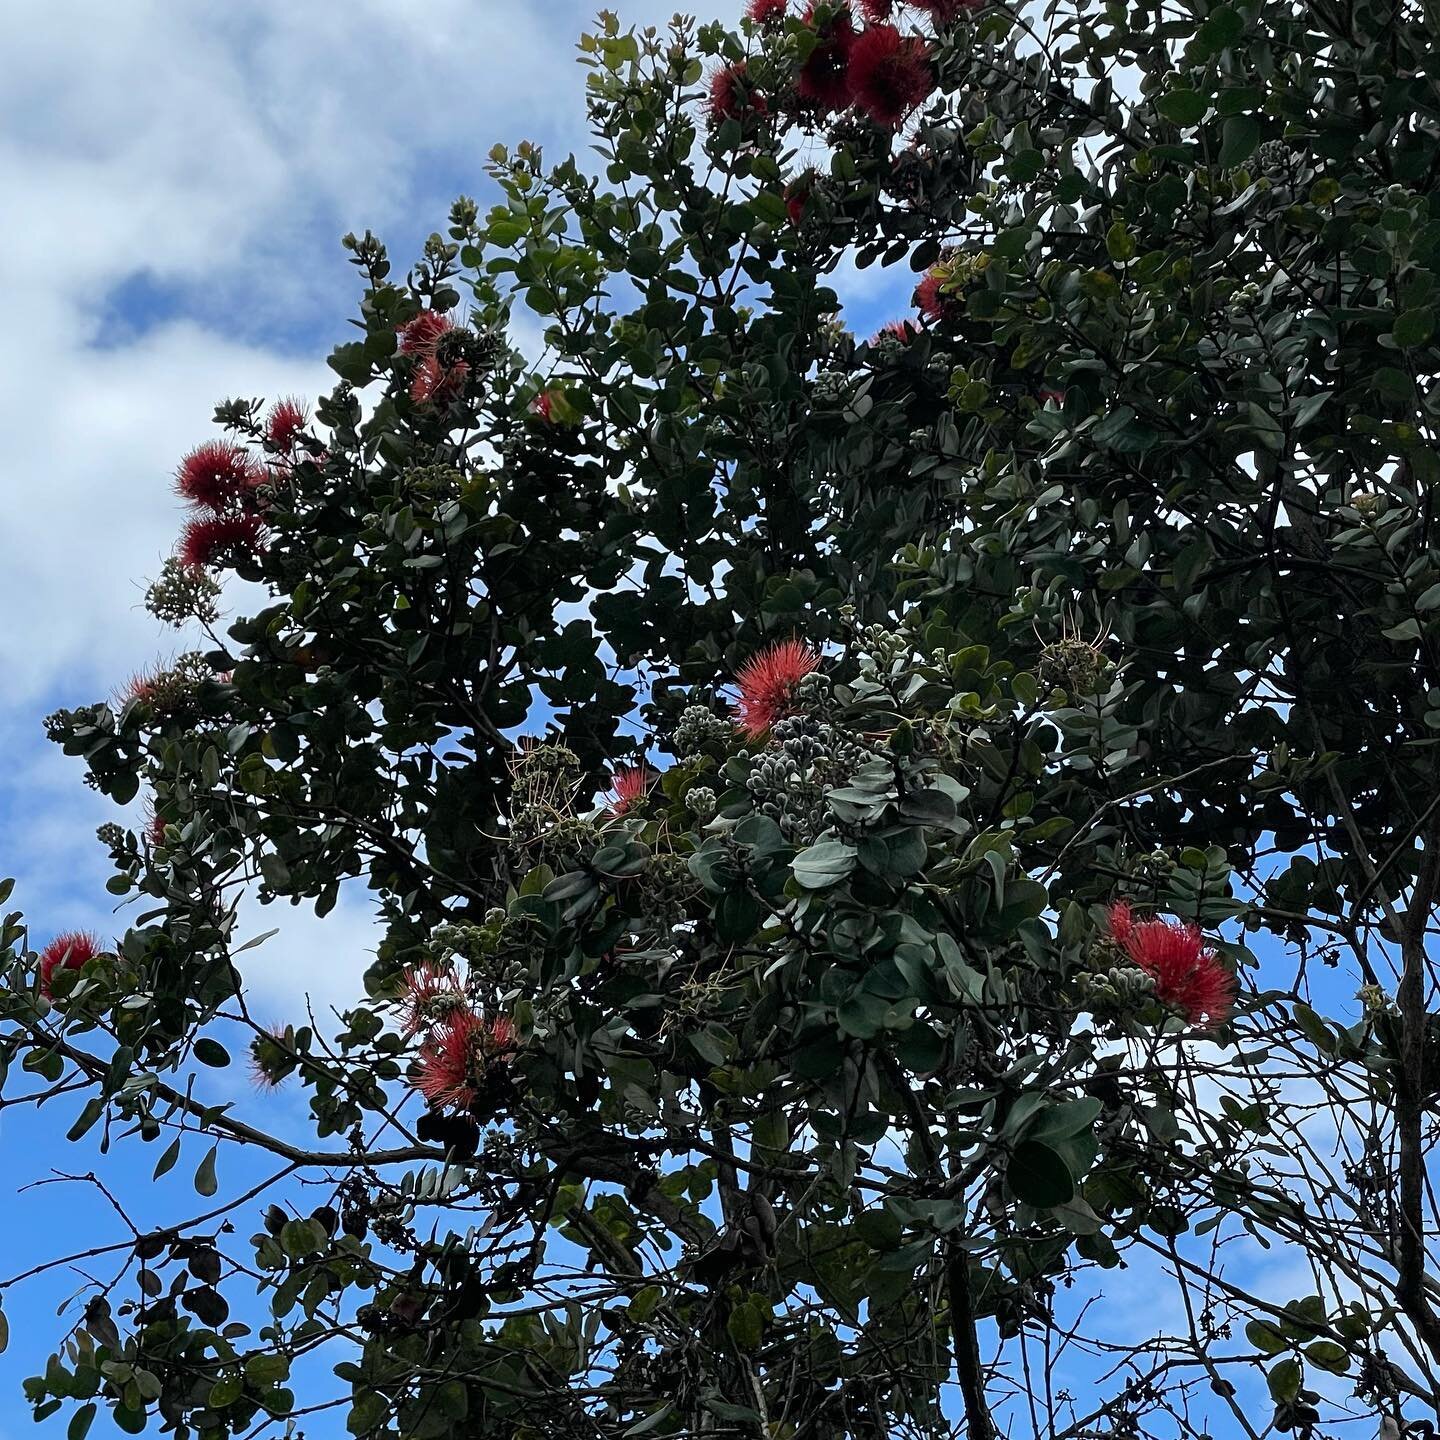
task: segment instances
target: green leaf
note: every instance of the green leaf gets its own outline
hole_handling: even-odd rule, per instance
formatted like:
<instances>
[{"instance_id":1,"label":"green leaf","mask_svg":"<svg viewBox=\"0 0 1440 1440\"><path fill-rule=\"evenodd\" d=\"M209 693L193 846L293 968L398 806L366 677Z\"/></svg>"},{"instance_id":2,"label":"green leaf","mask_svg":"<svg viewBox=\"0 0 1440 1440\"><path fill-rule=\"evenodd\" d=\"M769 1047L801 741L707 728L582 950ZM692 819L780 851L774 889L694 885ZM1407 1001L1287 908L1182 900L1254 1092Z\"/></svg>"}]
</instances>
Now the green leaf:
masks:
<instances>
[{"instance_id":1,"label":"green leaf","mask_svg":"<svg viewBox=\"0 0 1440 1440\"><path fill-rule=\"evenodd\" d=\"M85 1440L96 1416L98 1408L93 1401L83 1406L72 1416L67 1429L67 1440Z\"/></svg>"},{"instance_id":2,"label":"green leaf","mask_svg":"<svg viewBox=\"0 0 1440 1440\"><path fill-rule=\"evenodd\" d=\"M1246 1337L1255 1348L1267 1357L1281 1353L1289 1348L1289 1343L1273 1323L1262 1320L1254 1320L1247 1324L1245 1330Z\"/></svg>"},{"instance_id":3,"label":"green leaf","mask_svg":"<svg viewBox=\"0 0 1440 1440\"><path fill-rule=\"evenodd\" d=\"M904 1232L901 1222L884 1204L861 1212L855 1219L855 1228L861 1239L873 1250L887 1252L898 1249Z\"/></svg>"},{"instance_id":4,"label":"green leaf","mask_svg":"<svg viewBox=\"0 0 1440 1440\"><path fill-rule=\"evenodd\" d=\"M1193 90L1182 90L1176 89L1158 98L1156 102L1156 109L1168 121L1182 127L1192 127L1200 123L1209 109L1209 97Z\"/></svg>"},{"instance_id":5,"label":"green leaf","mask_svg":"<svg viewBox=\"0 0 1440 1440\"><path fill-rule=\"evenodd\" d=\"M215 1145L208 1153L202 1161L194 1176L194 1187L199 1194L205 1197L213 1197L219 1188L216 1173L216 1164L218 1145Z\"/></svg>"},{"instance_id":6,"label":"green leaf","mask_svg":"<svg viewBox=\"0 0 1440 1440\"><path fill-rule=\"evenodd\" d=\"M1396 344L1407 349L1424 345L1432 336L1435 326L1435 312L1432 306L1423 306L1404 311L1395 320L1392 334Z\"/></svg>"},{"instance_id":7,"label":"green leaf","mask_svg":"<svg viewBox=\"0 0 1440 1440\"><path fill-rule=\"evenodd\" d=\"M240 1375L228 1375L217 1382L211 1388L206 1401L208 1408L215 1410L225 1409L244 1394L244 1382Z\"/></svg>"},{"instance_id":8,"label":"green leaf","mask_svg":"<svg viewBox=\"0 0 1440 1440\"><path fill-rule=\"evenodd\" d=\"M846 878L855 868L857 857L856 848L838 841L828 840L818 843L798 853L792 862L792 871L796 880L803 888L815 890L830 888Z\"/></svg>"},{"instance_id":9,"label":"green leaf","mask_svg":"<svg viewBox=\"0 0 1440 1440\"><path fill-rule=\"evenodd\" d=\"M1245 21L1235 9L1228 5L1220 5L1212 12L1198 31L1198 38L1212 53L1234 45L1245 34Z\"/></svg>"},{"instance_id":10,"label":"green leaf","mask_svg":"<svg viewBox=\"0 0 1440 1440\"><path fill-rule=\"evenodd\" d=\"M1007 1184L1016 1198L1037 1208L1048 1208L1068 1203L1075 1196L1075 1181L1060 1154L1046 1144L1033 1140L1025 1140L1016 1147L1006 1172Z\"/></svg>"},{"instance_id":11,"label":"green leaf","mask_svg":"<svg viewBox=\"0 0 1440 1440\"><path fill-rule=\"evenodd\" d=\"M390 1405L384 1396L374 1391L365 1391L357 1398L351 1408L347 1421L347 1428L352 1435L363 1436L379 1428L389 1414Z\"/></svg>"},{"instance_id":12,"label":"green leaf","mask_svg":"<svg viewBox=\"0 0 1440 1440\"><path fill-rule=\"evenodd\" d=\"M1306 1346L1303 1353L1308 1360L1330 1373L1338 1375L1346 1373L1350 1364L1350 1358L1344 1347L1333 1341L1321 1339Z\"/></svg>"},{"instance_id":13,"label":"green leaf","mask_svg":"<svg viewBox=\"0 0 1440 1440\"><path fill-rule=\"evenodd\" d=\"M67 1133L66 1139L73 1142L80 1139L99 1119L105 1108L105 1100L100 1095L89 1100Z\"/></svg>"},{"instance_id":14,"label":"green leaf","mask_svg":"<svg viewBox=\"0 0 1440 1440\"><path fill-rule=\"evenodd\" d=\"M654 1411L622 1432L622 1440L644 1435L658 1428L670 1415L674 1408L674 1401L666 1400Z\"/></svg>"},{"instance_id":15,"label":"green leaf","mask_svg":"<svg viewBox=\"0 0 1440 1440\"><path fill-rule=\"evenodd\" d=\"M1292 1358L1281 1362L1271 1369L1267 1376L1267 1383L1272 1397L1279 1403L1292 1403L1298 1396L1301 1386L1303 1374L1300 1362Z\"/></svg>"},{"instance_id":16,"label":"green leaf","mask_svg":"<svg viewBox=\"0 0 1440 1440\"><path fill-rule=\"evenodd\" d=\"M747 1301L734 1307L726 1322L727 1333L740 1350L750 1352L758 1349L764 1334L764 1314L760 1308Z\"/></svg>"},{"instance_id":17,"label":"green leaf","mask_svg":"<svg viewBox=\"0 0 1440 1440\"><path fill-rule=\"evenodd\" d=\"M641 1323L648 1319L656 1310L664 1297L664 1292L659 1286L650 1285L639 1290L631 1300L627 1308L627 1314L630 1320L636 1323Z\"/></svg>"},{"instance_id":18,"label":"green leaf","mask_svg":"<svg viewBox=\"0 0 1440 1440\"><path fill-rule=\"evenodd\" d=\"M195 1058L201 1063L212 1068L226 1068L230 1063L231 1057L223 1045L208 1037L201 1037L195 1042L194 1049Z\"/></svg>"},{"instance_id":19,"label":"green leaf","mask_svg":"<svg viewBox=\"0 0 1440 1440\"><path fill-rule=\"evenodd\" d=\"M1224 122L1218 162L1222 168L1232 168L1240 165L1254 152L1260 140L1261 128L1258 120L1252 115L1235 115Z\"/></svg>"},{"instance_id":20,"label":"green leaf","mask_svg":"<svg viewBox=\"0 0 1440 1440\"><path fill-rule=\"evenodd\" d=\"M1048 1107L1038 1113L1025 1132L1027 1139L1049 1142L1062 1140L1089 1129L1103 1110L1102 1102L1094 1097L1086 1097Z\"/></svg>"}]
</instances>

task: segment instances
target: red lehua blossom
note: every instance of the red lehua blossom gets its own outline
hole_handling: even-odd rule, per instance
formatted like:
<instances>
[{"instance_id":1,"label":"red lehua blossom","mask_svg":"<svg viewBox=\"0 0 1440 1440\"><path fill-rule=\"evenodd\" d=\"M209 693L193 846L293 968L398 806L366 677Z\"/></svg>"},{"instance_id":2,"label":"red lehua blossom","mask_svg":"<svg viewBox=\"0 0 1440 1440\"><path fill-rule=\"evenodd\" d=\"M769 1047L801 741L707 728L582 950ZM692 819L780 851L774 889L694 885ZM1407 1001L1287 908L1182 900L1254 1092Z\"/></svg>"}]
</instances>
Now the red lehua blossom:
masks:
<instances>
[{"instance_id":1,"label":"red lehua blossom","mask_svg":"<svg viewBox=\"0 0 1440 1440\"><path fill-rule=\"evenodd\" d=\"M760 24L777 23L785 17L788 0L751 0L745 13L749 19Z\"/></svg>"},{"instance_id":2,"label":"red lehua blossom","mask_svg":"<svg viewBox=\"0 0 1440 1440\"><path fill-rule=\"evenodd\" d=\"M554 403L551 393L547 390L541 390L530 403L530 413L546 423L551 423L553 414Z\"/></svg>"},{"instance_id":3,"label":"red lehua blossom","mask_svg":"<svg viewBox=\"0 0 1440 1440\"><path fill-rule=\"evenodd\" d=\"M486 1046L490 1054L497 1058L503 1058L512 1054L518 1047L518 1039L516 1029L509 1017L499 1016L489 1022Z\"/></svg>"},{"instance_id":4,"label":"red lehua blossom","mask_svg":"<svg viewBox=\"0 0 1440 1440\"><path fill-rule=\"evenodd\" d=\"M435 1028L422 1047L417 1071L412 1083L431 1105L437 1108L467 1109L477 1096L476 1080L484 1023L475 1013L467 1009L458 1012L451 1021Z\"/></svg>"},{"instance_id":5,"label":"red lehua blossom","mask_svg":"<svg viewBox=\"0 0 1440 1440\"><path fill-rule=\"evenodd\" d=\"M152 810L148 816L145 831L146 838L152 847L157 847L166 843L166 830L168 822L159 812Z\"/></svg>"},{"instance_id":6,"label":"red lehua blossom","mask_svg":"<svg viewBox=\"0 0 1440 1440\"><path fill-rule=\"evenodd\" d=\"M921 314L930 322L938 322L953 312L956 301L955 296L942 290L946 276L931 269L921 279L914 292L914 300Z\"/></svg>"},{"instance_id":7,"label":"red lehua blossom","mask_svg":"<svg viewBox=\"0 0 1440 1440\"><path fill-rule=\"evenodd\" d=\"M801 67L796 87L798 95L827 111L839 110L849 104L851 99L848 71L851 50L856 41L854 26L848 11L840 11L821 32L819 40ZM814 25L816 7L812 1L804 16L805 23Z\"/></svg>"},{"instance_id":8,"label":"red lehua blossom","mask_svg":"<svg viewBox=\"0 0 1440 1440\"><path fill-rule=\"evenodd\" d=\"M1112 938L1123 945L1128 942L1134 930L1132 907L1126 900L1111 905L1108 912L1108 926Z\"/></svg>"},{"instance_id":9,"label":"red lehua blossom","mask_svg":"<svg viewBox=\"0 0 1440 1440\"><path fill-rule=\"evenodd\" d=\"M276 448L288 450L307 423L308 413L305 404L292 396L276 402L271 408L266 418L266 437Z\"/></svg>"},{"instance_id":10,"label":"red lehua blossom","mask_svg":"<svg viewBox=\"0 0 1440 1440\"><path fill-rule=\"evenodd\" d=\"M439 1021L446 1021L464 1006L463 988L454 972L425 963L407 970L404 975L401 1002L404 1008L406 1034L414 1034Z\"/></svg>"},{"instance_id":11,"label":"red lehua blossom","mask_svg":"<svg viewBox=\"0 0 1440 1440\"><path fill-rule=\"evenodd\" d=\"M444 367L433 354L421 359L413 375L410 388L411 399L419 405L446 398L460 388L468 371L468 365L463 361Z\"/></svg>"},{"instance_id":12,"label":"red lehua blossom","mask_svg":"<svg viewBox=\"0 0 1440 1440\"><path fill-rule=\"evenodd\" d=\"M493 1061L508 1058L516 1049L516 1034L512 1022L502 1016L487 1022L473 1011L466 1009L458 1012L452 1020L433 1029L421 1049L418 1068L412 1083L433 1107L466 1110L474 1103L486 1070Z\"/></svg>"},{"instance_id":13,"label":"red lehua blossom","mask_svg":"<svg viewBox=\"0 0 1440 1440\"><path fill-rule=\"evenodd\" d=\"M888 21L892 16L895 6L895 0L859 0L859 7L865 19L872 24L878 24Z\"/></svg>"},{"instance_id":14,"label":"red lehua blossom","mask_svg":"<svg viewBox=\"0 0 1440 1440\"><path fill-rule=\"evenodd\" d=\"M720 123L730 119L743 119L747 114L764 115L768 109L764 95L752 87L748 79L746 62L740 61L715 71L710 77L708 111L712 123Z\"/></svg>"},{"instance_id":15,"label":"red lehua blossom","mask_svg":"<svg viewBox=\"0 0 1440 1440\"><path fill-rule=\"evenodd\" d=\"M122 707L132 703L148 703L154 696L156 689L156 676L152 673L139 672L133 675L127 682L120 697Z\"/></svg>"},{"instance_id":16,"label":"red lehua blossom","mask_svg":"<svg viewBox=\"0 0 1440 1440\"><path fill-rule=\"evenodd\" d=\"M621 817L644 799L653 776L646 766L620 767L612 775L610 814L615 817Z\"/></svg>"},{"instance_id":17,"label":"red lehua blossom","mask_svg":"<svg viewBox=\"0 0 1440 1440\"><path fill-rule=\"evenodd\" d=\"M1157 999L1184 1014L1188 1022L1208 1030L1224 1022L1232 1011L1236 994L1236 978L1222 966L1214 951L1207 946L1197 926L1156 918L1134 923L1126 908L1119 921L1120 929L1128 931L1122 944L1135 965L1152 978ZM1112 908L1111 933L1118 939L1116 915Z\"/></svg>"},{"instance_id":18,"label":"red lehua blossom","mask_svg":"<svg viewBox=\"0 0 1440 1440\"><path fill-rule=\"evenodd\" d=\"M239 500L260 481L262 470L246 449L235 442L216 440L204 443L185 457L177 473L176 490L186 501L218 511Z\"/></svg>"},{"instance_id":19,"label":"red lehua blossom","mask_svg":"<svg viewBox=\"0 0 1440 1440\"><path fill-rule=\"evenodd\" d=\"M179 549L180 559L185 566L192 568L206 568L227 556L244 555L250 558L263 550L264 529L261 520L253 515L226 515L193 519L189 522L182 533Z\"/></svg>"},{"instance_id":20,"label":"red lehua blossom","mask_svg":"<svg viewBox=\"0 0 1440 1440\"><path fill-rule=\"evenodd\" d=\"M866 29L854 43L850 53L848 76L849 89L855 104L877 123L889 127L896 126L930 94L934 87L934 78L928 62L928 45L918 37L902 37L894 25L880 24Z\"/></svg>"},{"instance_id":21,"label":"red lehua blossom","mask_svg":"<svg viewBox=\"0 0 1440 1440\"><path fill-rule=\"evenodd\" d=\"M885 339L892 339L908 345L920 332L910 320L897 320L884 325L868 342L872 346Z\"/></svg>"},{"instance_id":22,"label":"red lehua blossom","mask_svg":"<svg viewBox=\"0 0 1440 1440\"><path fill-rule=\"evenodd\" d=\"M400 328L399 351L404 355L433 356L440 339L454 328L453 322L443 313L425 309Z\"/></svg>"},{"instance_id":23,"label":"red lehua blossom","mask_svg":"<svg viewBox=\"0 0 1440 1440\"><path fill-rule=\"evenodd\" d=\"M791 224L798 227L802 222L811 197L814 174L814 170L807 170L787 184L784 193L784 198L787 215Z\"/></svg>"},{"instance_id":24,"label":"red lehua blossom","mask_svg":"<svg viewBox=\"0 0 1440 1440\"><path fill-rule=\"evenodd\" d=\"M794 688L800 680L818 668L820 658L798 638L774 643L751 658L738 672L737 679L740 692L739 725L743 732L752 739L764 734L777 721L792 713Z\"/></svg>"},{"instance_id":25,"label":"red lehua blossom","mask_svg":"<svg viewBox=\"0 0 1440 1440\"><path fill-rule=\"evenodd\" d=\"M100 940L91 932L71 931L56 935L40 954L38 967L42 991L48 998L52 993L52 979L57 968L79 970L87 963L101 954L103 950Z\"/></svg>"},{"instance_id":26,"label":"red lehua blossom","mask_svg":"<svg viewBox=\"0 0 1440 1440\"><path fill-rule=\"evenodd\" d=\"M936 25L941 25L951 22L961 15L983 7L987 0L910 0L916 7L925 12Z\"/></svg>"}]
</instances>

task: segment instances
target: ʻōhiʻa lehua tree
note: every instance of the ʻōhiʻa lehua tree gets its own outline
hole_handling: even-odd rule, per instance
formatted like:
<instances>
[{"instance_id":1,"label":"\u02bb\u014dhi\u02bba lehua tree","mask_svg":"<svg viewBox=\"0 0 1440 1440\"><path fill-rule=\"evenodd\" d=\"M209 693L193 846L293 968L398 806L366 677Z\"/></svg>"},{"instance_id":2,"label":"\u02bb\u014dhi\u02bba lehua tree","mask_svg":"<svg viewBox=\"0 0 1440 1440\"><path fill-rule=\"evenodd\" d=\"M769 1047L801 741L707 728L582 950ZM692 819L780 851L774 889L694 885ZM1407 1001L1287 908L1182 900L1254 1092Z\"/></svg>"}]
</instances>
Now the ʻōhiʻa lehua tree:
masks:
<instances>
[{"instance_id":1,"label":"\u02bb\u014dhi\u02bba lehua tree","mask_svg":"<svg viewBox=\"0 0 1440 1440\"><path fill-rule=\"evenodd\" d=\"M7 925L6 1103L36 1099L196 1171L199 1219L133 1216L30 1400L207 1438L344 1422L358 1437L1019 1437L1399 1434L1440 1411L1440 1276L1428 1160L1440 1083L1432 938L1440 893L1440 561L1433 532L1440 89L1424 7L1403 3L1025 7L753 0L743 21L632 34L608 16L581 45L602 176L524 148L492 151L493 210L462 201L403 282L373 237L346 240L365 285L359 337L334 352L340 387L315 405L230 403L178 476L192 515L150 605L209 638L120 699L52 716L51 732L116 801L153 804L148 830L105 827L128 929L117 939ZM370 887L379 911L378 957L343 1021L263 1028L249 1016L233 907L242 887L327 909L347 882ZM260 1079L305 1088L316 1135L302 1146L196 1096L192 1066L224 1067L240 1034ZM827 277L848 263L892 265L910 302L871 340L849 334ZM271 1195L223 1190L234 1148L272 1152L288 1174ZM217 576L232 571L263 588L263 609L221 622ZM543 317L545 353L524 358L506 337L513 305ZM319 1352L338 1378L327 1393L297 1393L291 1368ZM1251 1274L1262 1245L1284 1260L1284 1282Z\"/></svg>"}]
</instances>

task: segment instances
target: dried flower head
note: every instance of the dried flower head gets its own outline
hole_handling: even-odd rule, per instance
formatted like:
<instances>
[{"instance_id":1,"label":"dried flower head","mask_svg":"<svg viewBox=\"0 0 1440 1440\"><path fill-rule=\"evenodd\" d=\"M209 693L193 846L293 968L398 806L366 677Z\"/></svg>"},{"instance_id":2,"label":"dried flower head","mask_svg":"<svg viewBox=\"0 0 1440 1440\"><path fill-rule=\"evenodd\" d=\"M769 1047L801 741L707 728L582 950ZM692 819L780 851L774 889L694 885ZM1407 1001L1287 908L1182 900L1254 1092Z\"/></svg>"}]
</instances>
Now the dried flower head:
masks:
<instances>
[{"instance_id":1,"label":"dried flower head","mask_svg":"<svg viewBox=\"0 0 1440 1440\"><path fill-rule=\"evenodd\" d=\"M288 1040L285 1027L272 1026L256 1034L249 1043L251 1081L257 1089L270 1090L278 1088L298 1067L298 1060Z\"/></svg>"}]
</instances>

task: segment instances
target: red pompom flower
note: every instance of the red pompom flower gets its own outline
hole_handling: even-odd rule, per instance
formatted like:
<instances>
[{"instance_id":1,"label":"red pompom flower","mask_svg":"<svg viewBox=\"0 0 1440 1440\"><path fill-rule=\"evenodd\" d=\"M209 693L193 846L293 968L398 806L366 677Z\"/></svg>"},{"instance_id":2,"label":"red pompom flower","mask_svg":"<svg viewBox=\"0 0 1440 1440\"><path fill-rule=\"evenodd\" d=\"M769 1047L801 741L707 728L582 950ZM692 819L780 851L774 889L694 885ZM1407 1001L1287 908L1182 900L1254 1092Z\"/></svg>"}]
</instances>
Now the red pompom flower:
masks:
<instances>
[{"instance_id":1,"label":"red pompom flower","mask_svg":"<svg viewBox=\"0 0 1440 1440\"><path fill-rule=\"evenodd\" d=\"M149 703L154 697L158 687L155 672L137 672L127 682L121 694L120 699L122 708L132 703Z\"/></svg>"},{"instance_id":2,"label":"red pompom flower","mask_svg":"<svg viewBox=\"0 0 1440 1440\"><path fill-rule=\"evenodd\" d=\"M955 311L956 297L942 288L946 279L945 273L931 269L922 277L914 292L914 300L921 314L932 323L941 321Z\"/></svg>"},{"instance_id":3,"label":"red pompom flower","mask_svg":"<svg viewBox=\"0 0 1440 1440\"><path fill-rule=\"evenodd\" d=\"M609 813L616 818L622 816L643 800L654 777L647 767L641 765L633 767L620 767L612 774Z\"/></svg>"},{"instance_id":4,"label":"red pompom flower","mask_svg":"<svg viewBox=\"0 0 1440 1440\"><path fill-rule=\"evenodd\" d=\"M961 15L983 7L985 0L911 0L915 7L926 13L935 25L940 25L950 23Z\"/></svg>"},{"instance_id":5,"label":"red pompom flower","mask_svg":"<svg viewBox=\"0 0 1440 1440\"><path fill-rule=\"evenodd\" d=\"M101 941L91 932L70 931L55 936L40 954L38 968L42 991L48 998L52 993L52 980L57 969L79 970L87 963L103 953Z\"/></svg>"},{"instance_id":6,"label":"red pompom flower","mask_svg":"<svg viewBox=\"0 0 1440 1440\"><path fill-rule=\"evenodd\" d=\"M759 24L777 23L784 18L787 8L787 0L751 0L746 11L747 18Z\"/></svg>"},{"instance_id":7,"label":"red pompom flower","mask_svg":"<svg viewBox=\"0 0 1440 1440\"><path fill-rule=\"evenodd\" d=\"M269 410L266 421L266 437L272 445L281 450L289 450L297 437L303 431L308 419L308 411L304 403L293 397L288 397L276 402Z\"/></svg>"},{"instance_id":8,"label":"red pompom flower","mask_svg":"<svg viewBox=\"0 0 1440 1440\"><path fill-rule=\"evenodd\" d=\"M411 379L410 396L418 404L426 404L446 398L459 389L468 373L469 366L461 359L445 365L439 357L440 344L456 327L447 315L431 310L422 311L400 328L399 350L401 354L414 357L417 363Z\"/></svg>"},{"instance_id":9,"label":"red pompom flower","mask_svg":"<svg viewBox=\"0 0 1440 1440\"><path fill-rule=\"evenodd\" d=\"M442 364L436 356L430 355L421 359L412 377L410 392L412 400L419 404L425 404L448 397L460 388L468 371L468 365L463 361L447 366Z\"/></svg>"},{"instance_id":10,"label":"red pompom flower","mask_svg":"<svg viewBox=\"0 0 1440 1440\"><path fill-rule=\"evenodd\" d=\"M1127 944L1134 932L1135 924L1131 905L1124 900L1111 905L1108 912L1108 924L1111 937L1122 946Z\"/></svg>"},{"instance_id":11,"label":"red pompom flower","mask_svg":"<svg viewBox=\"0 0 1440 1440\"><path fill-rule=\"evenodd\" d=\"M240 501L262 478L261 467L243 446L229 441L213 440L199 446L184 458L177 473L176 490L185 499L193 504L219 511Z\"/></svg>"},{"instance_id":12,"label":"red pompom flower","mask_svg":"<svg viewBox=\"0 0 1440 1440\"><path fill-rule=\"evenodd\" d=\"M801 225L812 197L819 172L812 167L804 170L787 183L783 195L788 219L791 224L797 227Z\"/></svg>"},{"instance_id":13,"label":"red pompom flower","mask_svg":"<svg viewBox=\"0 0 1440 1440\"><path fill-rule=\"evenodd\" d=\"M927 98L934 86L926 42L916 37L902 37L894 25L882 24L867 28L854 43L850 51L848 77L850 93L856 105L878 124L893 128Z\"/></svg>"},{"instance_id":14,"label":"red pompom flower","mask_svg":"<svg viewBox=\"0 0 1440 1440\"><path fill-rule=\"evenodd\" d=\"M262 552L264 545L264 528L258 516L245 514L204 517L191 520L183 530L179 547L179 556L184 565L191 568L207 568L225 559L252 558Z\"/></svg>"},{"instance_id":15,"label":"red pompom flower","mask_svg":"<svg viewBox=\"0 0 1440 1440\"><path fill-rule=\"evenodd\" d=\"M403 977L401 999L405 1020L404 1029L407 1034L414 1034L438 1022L447 1021L464 1007L464 990L453 971L425 963L407 970Z\"/></svg>"},{"instance_id":16,"label":"red pompom flower","mask_svg":"<svg viewBox=\"0 0 1440 1440\"><path fill-rule=\"evenodd\" d=\"M797 638L774 643L751 658L737 674L740 696L738 723L746 735L753 739L765 733L777 721L793 712L795 688L799 681L819 667L819 657Z\"/></svg>"},{"instance_id":17,"label":"red pompom flower","mask_svg":"<svg viewBox=\"0 0 1440 1440\"><path fill-rule=\"evenodd\" d=\"M443 313L425 309L399 328L399 349L401 354L421 356L433 355L440 339L454 328L453 322Z\"/></svg>"},{"instance_id":18,"label":"red pompom flower","mask_svg":"<svg viewBox=\"0 0 1440 1440\"><path fill-rule=\"evenodd\" d=\"M841 10L820 30L818 41L802 65L796 87L799 96L826 111L842 109L850 103L851 95L847 74L851 50L856 41L854 26L848 11ZM816 6L812 1L804 16L805 24L814 25Z\"/></svg>"},{"instance_id":19,"label":"red pompom flower","mask_svg":"<svg viewBox=\"0 0 1440 1440\"><path fill-rule=\"evenodd\" d=\"M868 342L872 346L886 339L897 341L902 344L908 344L921 332L910 320L898 320L887 323Z\"/></svg>"},{"instance_id":20,"label":"red pompom flower","mask_svg":"<svg viewBox=\"0 0 1440 1440\"><path fill-rule=\"evenodd\" d=\"M435 1028L422 1047L413 1085L433 1107L466 1110L472 1106L485 1082L491 1064L510 1058L517 1046L513 1023L503 1016L488 1022L467 1008L458 1012L450 1021Z\"/></svg>"},{"instance_id":21,"label":"red pompom flower","mask_svg":"<svg viewBox=\"0 0 1440 1440\"><path fill-rule=\"evenodd\" d=\"M763 94L753 88L748 78L746 62L742 60L717 70L710 76L708 110L711 122L718 124L730 119L742 119L748 115L765 115L768 108Z\"/></svg>"},{"instance_id":22,"label":"red pompom flower","mask_svg":"<svg viewBox=\"0 0 1440 1440\"><path fill-rule=\"evenodd\" d=\"M877 24L885 22L891 19L895 6L895 0L859 0L860 10L867 22Z\"/></svg>"},{"instance_id":23,"label":"red pompom flower","mask_svg":"<svg viewBox=\"0 0 1440 1440\"><path fill-rule=\"evenodd\" d=\"M1198 926L1157 918L1135 922L1129 906L1122 903L1112 907L1108 919L1112 937L1120 943L1134 964L1152 978L1160 1002L1181 1012L1190 1023L1208 1031L1226 1020L1233 1009L1237 989L1235 977L1223 966L1213 950L1206 945Z\"/></svg>"}]
</instances>

